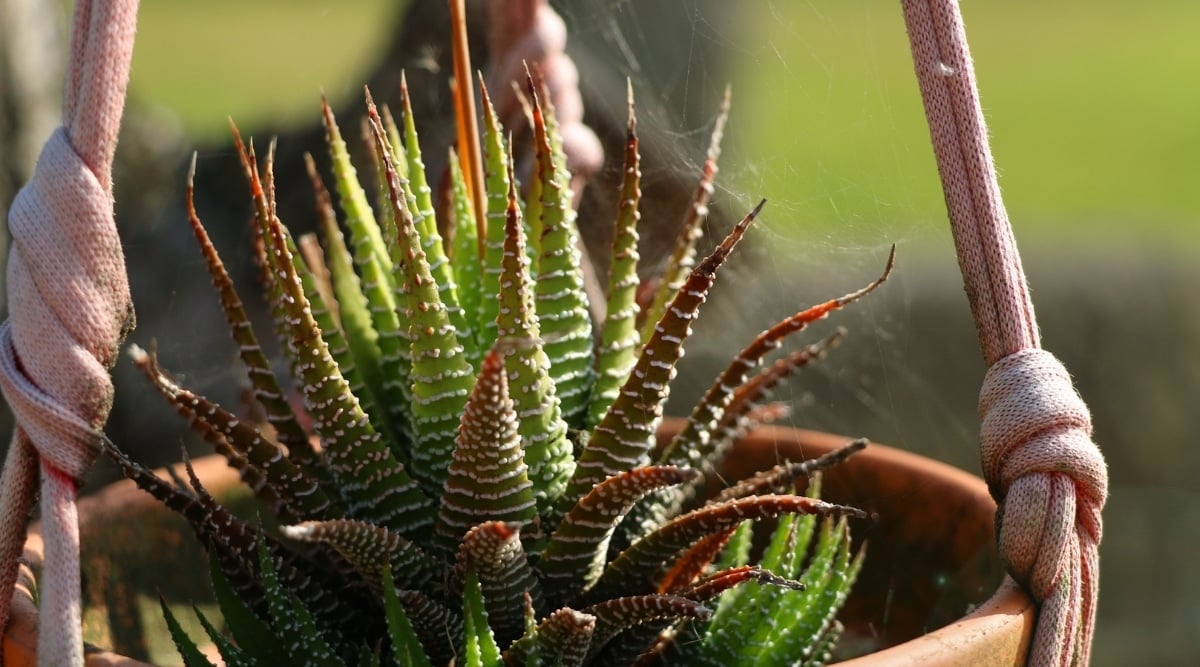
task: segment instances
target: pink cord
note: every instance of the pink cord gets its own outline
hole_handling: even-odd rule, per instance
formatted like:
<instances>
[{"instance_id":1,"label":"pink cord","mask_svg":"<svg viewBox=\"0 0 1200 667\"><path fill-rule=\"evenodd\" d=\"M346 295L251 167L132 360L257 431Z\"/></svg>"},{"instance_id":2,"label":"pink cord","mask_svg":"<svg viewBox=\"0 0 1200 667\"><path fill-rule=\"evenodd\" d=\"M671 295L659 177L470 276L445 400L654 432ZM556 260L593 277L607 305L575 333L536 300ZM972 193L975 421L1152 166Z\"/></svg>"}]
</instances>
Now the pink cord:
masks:
<instances>
[{"instance_id":1,"label":"pink cord","mask_svg":"<svg viewBox=\"0 0 1200 667\"><path fill-rule=\"evenodd\" d=\"M1107 493L1107 469L1100 451L1092 441L1090 415L1063 365L1051 354L1043 350L1021 262L999 190L958 2L954 0L904 0L903 7L916 69L964 281L988 370L980 396L982 468L998 504L998 546L1011 574L1042 604L1029 662L1035 665L1086 664L1089 659L1099 585L1098 547L1101 536L1101 512Z\"/></svg>"},{"instance_id":2,"label":"pink cord","mask_svg":"<svg viewBox=\"0 0 1200 667\"><path fill-rule=\"evenodd\" d=\"M113 216L111 169L124 102L136 26L137 0L79 1L75 5L70 73L65 92L63 125L47 140L31 180L18 194L8 215L12 242L7 279L10 319L0 326L0 385L18 424L5 466L0 491L0 601L0 627L5 627L28 520L37 491L37 463L41 472L41 509L46 553L40 600L39 665L79 665L83 663L76 498L78 487L97 454L114 393L108 372L134 319L123 256Z\"/></svg>"}]
</instances>

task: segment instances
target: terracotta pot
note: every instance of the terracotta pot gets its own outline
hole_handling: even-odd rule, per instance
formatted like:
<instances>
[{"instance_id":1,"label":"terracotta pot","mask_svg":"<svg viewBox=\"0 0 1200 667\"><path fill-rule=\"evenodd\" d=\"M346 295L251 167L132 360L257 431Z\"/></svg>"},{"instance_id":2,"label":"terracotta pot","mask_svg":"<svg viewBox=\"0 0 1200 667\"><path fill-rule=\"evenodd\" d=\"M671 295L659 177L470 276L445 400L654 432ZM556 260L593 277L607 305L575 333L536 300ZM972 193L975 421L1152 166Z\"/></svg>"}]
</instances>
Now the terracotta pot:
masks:
<instances>
[{"instance_id":1,"label":"terracotta pot","mask_svg":"<svg viewBox=\"0 0 1200 667\"><path fill-rule=\"evenodd\" d=\"M876 444L825 475L824 498L864 508L875 516L855 526L857 537L868 540L868 556L862 573L841 617L847 628L842 650L866 655L843 665L1023 665L1037 610L1031 600L1003 574L993 543L994 505L982 480L947 465ZM131 655L172 655L170 646L146 647L139 637L142 622L161 624L155 598L158 590L169 600L185 603L209 598L206 561L188 526L126 480L79 501L86 636ZM762 428L735 446L722 470L728 479L744 477L784 459L797 460L814 457L846 443L845 437L784 428ZM36 615L26 587L14 599L13 620L3 640L5 666L35 665ZM215 456L196 460L195 469L207 488L225 504L252 502L236 473ZM111 653L91 652L87 666L143 667L147 664ZM36 525L27 544L27 558L40 563L41 542ZM670 419L660 432L660 441L677 430L681 422Z\"/></svg>"}]
</instances>

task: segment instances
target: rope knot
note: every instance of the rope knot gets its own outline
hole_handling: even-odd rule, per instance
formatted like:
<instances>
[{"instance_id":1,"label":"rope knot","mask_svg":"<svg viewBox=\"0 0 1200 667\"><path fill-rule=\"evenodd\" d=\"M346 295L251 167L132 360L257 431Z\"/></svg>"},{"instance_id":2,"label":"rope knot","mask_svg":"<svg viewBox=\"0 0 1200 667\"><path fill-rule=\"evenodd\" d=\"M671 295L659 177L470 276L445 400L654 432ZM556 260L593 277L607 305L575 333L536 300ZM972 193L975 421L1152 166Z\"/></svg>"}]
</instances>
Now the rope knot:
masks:
<instances>
[{"instance_id":1,"label":"rope knot","mask_svg":"<svg viewBox=\"0 0 1200 667\"><path fill-rule=\"evenodd\" d=\"M8 215L13 247L7 275L11 318L0 327L0 387L21 426L44 461L79 484L98 454L103 436L99 431L111 408L113 389L108 371L116 357L119 343L130 326L132 312L122 253L112 212L111 194L74 148L66 131L60 127L46 143L30 181L18 194Z\"/></svg>"},{"instance_id":2,"label":"rope knot","mask_svg":"<svg viewBox=\"0 0 1200 667\"><path fill-rule=\"evenodd\" d=\"M1051 353L1036 348L1023 350L998 360L987 372L980 394L982 469L1000 509L997 515L997 541L1011 573L1026 585L1039 602L1049 596L1079 553L1080 541L1097 544L1100 537L1100 511L1107 493L1107 469L1102 456L1091 438L1091 419L1086 405L1075 390L1068 371Z\"/></svg>"}]
</instances>

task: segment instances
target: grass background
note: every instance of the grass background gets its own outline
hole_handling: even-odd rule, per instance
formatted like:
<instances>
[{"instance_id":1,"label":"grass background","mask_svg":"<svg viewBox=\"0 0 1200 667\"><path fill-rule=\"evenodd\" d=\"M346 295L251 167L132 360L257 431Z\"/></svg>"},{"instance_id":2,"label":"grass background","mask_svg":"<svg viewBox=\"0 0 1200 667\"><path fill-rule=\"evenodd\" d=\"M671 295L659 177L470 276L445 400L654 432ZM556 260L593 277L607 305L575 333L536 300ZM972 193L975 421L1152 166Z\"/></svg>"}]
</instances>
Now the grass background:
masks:
<instances>
[{"instance_id":1,"label":"grass background","mask_svg":"<svg viewBox=\"0 0 1200 667\"><path fill-rule=\"evenodd\" d=\"M1200 310L1196 307L1200 132L1200 4L1183 0L991 0L963 6L1005 198L1026 262L1048 347L1064 358L1092 407L1113 478L1103 550L1104 582L1094 664L1192 664L1200 635L1200 577L1192 562L1200 516L1200 459L1193 444L1199 423L1192 405L1200 388ZM694 168L724 82L734 82L735 100L716 200L737 211L764 195L770 202L757 238L773 251L755 266L729 269L766 279L768 288L736 303L717 297L713 305L738 334L696 343L688 361L719 358L765 321L763 312L790 311L799 292L804 300L860 284L892 241L901 243L901 269L887 292L850 315L851 337L866 344L844 351L799 397L801 410L820 427L869 435L976 471L974 391L983 374L961 290L898 5L894 0L622 1L561 4L576 41L597 46L598 62L580 64L589 77L596 64L633 77L640 99L660 102L658 124L675 131L674 158L681 168ZM355 96L403 4L378 0L143 1L130 93L135 100L175 112L191 143L223 145L228 114L242 125L312 123L322 87L334 98Z\"/></svg>"},{"instance_id":2,"label":"grass background","mask_svg":"<svg viewBox=\"0 0 1200 667\"><path fill-rule=\"evenodd\" d=\"M1200 196L1195 155L1200 151L1200 49L1194 44L1200 4L1183 0L1132 3L1119 0L967 2L964 10L1007 204L1019 234L1058 240L1071 235L1089 243L1108 236L1194 241L1200 228ZM673 32L686 47L674 65L684 72L690 51L721 49L722 72L737 90L728 146L736 155L729 191L762 194L788 213L788 233L850 233L861 238L941 227L943 210L916 89L897 5L877 0L739 3L737 11L710 14L706 3L678 2L678 25L646 27L650 35ZM147 0L142 3L130 92L135 98L169 108L196 142L223 139L229 114L249 128L267 119L285 124L309 122L319 89L335 97L356 95L362 75L378 55L403 2L304 0L207 1ZM709 80L691 95L719 94L721 81ZM613 3L612 14L634 10L626 3Z\"/></svg>"}]
</instances>

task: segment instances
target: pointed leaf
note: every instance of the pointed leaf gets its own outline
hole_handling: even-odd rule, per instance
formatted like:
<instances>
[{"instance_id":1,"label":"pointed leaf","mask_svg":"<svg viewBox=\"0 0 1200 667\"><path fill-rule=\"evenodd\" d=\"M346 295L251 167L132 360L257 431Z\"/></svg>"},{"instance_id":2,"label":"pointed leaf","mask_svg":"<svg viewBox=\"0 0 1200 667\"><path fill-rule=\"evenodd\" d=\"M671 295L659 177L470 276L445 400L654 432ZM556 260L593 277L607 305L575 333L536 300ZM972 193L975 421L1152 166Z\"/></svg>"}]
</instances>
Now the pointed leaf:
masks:
<instances>
[{"instance_id":1,"label":"pointed leaf","mask_svg":"<svg viewBox=\"0 0 1200 667\"><path fill-rule=\"evenodd\" d=\"M738 498L774 493L784 493L794 490L796 481L840 464L854 454L864 449L868 443L867 439L861 438L852 441L838 449L816 458L798 462L786 462L741 481L723 490L710 502L717 503Z\"/></svg>"},{"instance_id":2,"label":"pointed leaf","mask_svg":"<svg viewBox=\"0 0 1200 667\"><path fill-rule=\"evenodd\" d=\"M615 400L634 367L641 338L637 328L638 308L636 294L639 283L637 268L639 259L637 226L640 219L639 204L641 196L640 181L640 158L631 85L627 81L629 114L622 174L607 291L606 313L595 363L596 379L588 409L587 424L589 429L597 426Z\"/></svg>"},{"instance_id":3,"label":"pointed leaf","mask_svg":"<svg viewBox=\"0 0 1200 667\"><path fill-rule=\"evenodd\" d=\"M732 400L735 390L746 382L752 370L758 367L766 355L778 348L786 337L804 330L812 323L825 318L832 312L862 298L873 291L887 280L894 266L895 252L894 246L883 273L879 278L862 289L798 312L762 332L732 360L695 407L686 425L674 438L661 457L664 462L701 466L709 453L705 447L711 440L712 432ZM826 339L824 346L810 351L809 357L818 357L842 336L835 333L836 339Z\"/></svg>"},{"instance_id":4,"label":"pointed leaf","mask_svg":"<svg viewBox=\"0 0 1200 667\"><path fill-rule=\"evenodd\" d=\"M542 340L539 317L535 314L534 299L530 285L521 221L510 160L508 206L506 214L503 266L501 277L500 308L497 320L498 343L510 351L504 363L510 379L514 408L520 417L519 430L539 511L544 514L562 494L573 470L573 454L552 373L552 363L546 354Z\"/></svg>"},{"instance_id":5,"label":"pointed leaf","mask_svg":"<svg viewBox=\"0 0 1200 667\"><path fill-rule=\"evenodd\" d=\"M364 522L344 519L331 521L311 522L283 527L282 533L289 538L309 542L328 544L341 554L372 587L378 590L382 583L383 571L388 568L400 575L399 585L405 589L431 590L440 584L444 568L440 562L423 551L419 546L384 527Z\"/></svg>"},{"instance_id":6,"label":"pointed leaf","mask_svg":"<svg viewBox=\"0 0 1200 667\"><path fill-rule=\"evenodd\" d=\"M684 341L691 331L691 324L715 279L717 272L764 204L764 200L734 228L724 240L692 273L684 287L679 292L646 345L631 376L622 389L620 395L595 431L580 457L566 497L572 500L579 497L598 482L612 474L638 466L651 447L675 370L675 364L681 356Z\"/></svg>"},{"instance_id":7,"label":"pointed leaf","mask_svg":"<svg viewBox=\"0 0 1200 667\"><path fill-rule=\"evenodd\" d=\"M381 397L386 397L382 383L381 353L378 343L378 333L373 323L369 304L359 277L354 268L354 258L347 247L345 238L337 222L330 195L317 171L312 157L306 153L305 160L310 181L315 194L318 217L318 228L326 250L327 263L338 310L338 323L345 337L356 373L348 372L346 360L338 363L352 391L357 397L378 431L386 431L391 442L396 439L390 420L381 405Z\"/></svg>"},{"instance_id":8,"label":"pointed leaf","mask_svg":"<svg viewBox=\"0 0 1200 667\"><path fill-rule=\"evenodd\" d=\"M513 401L509 397L504 361L498 350L493 349L483 363L480 375L465 407L452 459L449 464L436 526L437 544L448 551L454 549L470 528L486 521L512 522L525 526L537 517L532 487L523 457Z\"/></svg>"},{"instance_id":9,"label":"pointed leaf","mask_svg":"<svg viewBox=\"0 0 1200 667\"><path fill-rule=\"evenodd\" d=\"M187 418L191 426L220 451L227 446L238 456L230 463L244 462L243 477L257 491L268 490L267 499L284 521L294 521L335 516L340 512L317 484L292 463L280 446L264 438L258 430L204 398L180 386L162 371L153 355L131 345L129 350L134 362L151 380L156 388L180 414Z\"/></svg>"},{"instance_id":10,"label":"pointed leaf","mask_svg":"<svg viewBox=\"0 0 1200 667\"><path fill-rule=\"evenodd\" d=\"M193 610L213 645L217 648L219 654L226 667L253 667L257 665L257 661L250 656L216 628L194 604Z\"/></svg>"},{"instance_id":11,"label":"pointed leaf","mask_svg":"<svg viewBox=\"0 0 1200 667\"><path fill-rule=\"evenodd\" d=\"M475 379L474 370L465 357L454 326L443 303L410 211L404 200L404 190L395 171L377 111L368 94L368 113L375 139L376 153L385 169L395 225L395 242L390 245L394 266L404 274L397 276L397 285L403 285L407 300L404 305L411 341L412 371L412 401L411 408L414 443L412 461L413 473L427 493L435 496L441 492L452 455L458 422Z\"/></svg>"},{"instance_id":12,"label":"pointed leaf","mask_svg":"<svg viewBox=\"0 0 1200 667\"><path fill-rule=\"evenodd\" d=\"M404 533L416 531L430 523L432 506L375 431L331 356L310 309L291 260L283 230L276 218L267 222L268 258L280 278L281 289L290 300L287 325L292 333L287 342L296 365L306 406L325 445L327 462L345 494L352 516L377 522Z\"/></svg>"},{"instance_id":13,"label":"pointed leaf","mask_svg":"<svg viewBox=\"0 0 1200 667\"><path fill-rule=\"evenodd\" d=\"M606 561L609 540L616 526L637 500L652 490L685 482L695 476L694 471L670 466L660 466L634 469L614 476L599 484L580 500L563 519L553 534L538 567L547 582L552 582L557 601L565 601L592 585L600 575Z\"/></svg>"},{"instance_id":14,"label":"pointed leaf","mask_svg":"<svg viewBox=\"0 0 1200 667\"><path fill-rule=\"evenodd\" d=\"M215 555L210 553L210 579L216 599L226 623L234 639L250 658L262 665L280 664L287 661L287 653L271 628L234 590L226 577L224 570Z\"/></svg>"},{"instance_id":15,"label":"pointed leaf","mask_svg":"<svg viewBox=\"0 0 1200 667\"><path fill-rule=\"evenodd\" d=\"M406 202L413 219L413 224L421 241L431 275L436 283L441 302L445 305L446 314L458 333L459 341L464 350L475 347L475 341L460 304L454 274L448 260L436 218L431 189L428 183L405 77L402 72L400 85L404 138L408 168L407 179L396 173L404 189ZM478 349L472 349L472 356L478 359Z\"/></svg>"},{"instance_id":16,"label":"pointed leaf","mask_svg":"<svg viewBox=\"0 0 1200 667\"><path fill-rule=\"evenodd\" d=\"M382 583L385 611L392 648L393 664L397 667L432 667L425 650L411 624L397 594L391 566L385 564L382 575Z\"/></svg>"},{"instance_id":17,"label":"pointed leaf","mask_svg":"<svg viewBox=\"0 0 1200 667\"><path fill-rule=\"evenodd\" d=\"M582 612L596 617L596 627L589 650L589 654L596 654L605 643L624 630L641 624L658 620L672 620L683 619L706 620L712 612L706 607L692 600L676 596L656 594L615 598L586 607Z\"/></svg>"},{"instance_id":18,"label":"pointed leaf","mask_svg":"<svg viewBox=\"0 0 1200 667\"><path fill-rule=\"evenodd\" d=\"M484 232L481 283L482 300L476 321L477 337L481 349L490 349L497 339L497 323L506 234L506 223L510 189L513 185L508 173L508 156L509 150L486 88L481 84L484 130L484 167L486 196L486 228Z\"/></svg>"},{"instance_id":19,"label":"pointed leaf","mask_svg":"<svg viewBox=\"0 0 1200 667\"><path fill-rule=\"evenodd\" d=\"M842 515L864 518L866 514L858 509L799 496L769 495L735 500L705 507L673 520L639 541L619 555L605 570L595 589L609 595L633 593L655 589L660 579L657 575L664 563L695 541L713 533L736 525L745 519L774 518L786 513Z\"/></svg>"},{"instance_id":20,"label":"pointed leaf","mask_svg":"<svg viewBox=\"0 0 1200 667\"><path fill-rule=\"evenodd\" d=\"M482 269L478 231L469 194L466 189L461 163L452 148L449 152L449 168L454 219L454 242L451 262L462 312L464 313L463 330L471 335L471 343L464 342L464 350L473 367L478 368L484 351L491 348L491 343L486 347L481 346L477 330L479 326L474 314L479 313L483 296L481 288Z\"/></svg>"},{"instance_id":21,"label":"pointed leaf","mask_svg":"<svg viewBox=\"0 0 1200 667\"><path fill-rule=\"evenodd\" d=\"M596 616L567 608L561 608L548 616L539 624L534 632L530 633L507 649L503 656L506 665L529 665L535 662L539 664L558 665L562 667L579 667L584 664L596 625Z\"/></svg>"},{"instance_id":22,"label":"pointed leaf","mask_svg":"<svg viewBox=\"0 0 1200 667\"><path fill-rule=\"evenodd\" d=\"M347 227L350 233L353 261L361 280L360 287L368 305L371 325L376 333L375 343L379 351L380 400L386 407L393 432L407 440L411 439L409 406L412 394L408 391L411 362L408 356L409 335L406 324L400 319L396 259L390 252L391 228L386 219L383 225L377 224L328 104L323 104L328 143Z\"/></svg>"},{"instance_id":23,"label":"pointed leaf","mask_svg":"<svg viewBox=\"0 0 1200 667\"><path fill-rule=\"evenodd\" d=\"M466 667L495 667L501 663L501 654L489 625L489 619L486 611L478 577L473 571L469 571L465 582L464 597L465 608L464 615L466 645L464 653L464 660Z\"/></svg>"},{"instance_id":24,"label":"pointed leaf","mask_svg":"<svg viewBox=\"0 0 1200 667\"><path fill-rule=\"evenodd\" d=\"M490 521L472 528L464 537L458 553L452 585L461 584L464 577L475 576L484 596L484 605L488 613L489 625L498 642L506 646L521 635L525 624L523 602L528 595L532 606L540 606L541 596L540 589L521 543L518 524Z\"/></svg>"},{"instance_id":25,"label":"pointed leaf","mask_svg":"<svg viewBox=\"0 0 1200 667\"><path fill-rule=\"evenodd\" d=\"M310 445L308 436L301 427L291 406L285 398L277 378L260 346L251 326L243 305L221 260L198 216L194 204L194 187L195 155L193 155L187 181L187 205L190 225L199 245L214 286L219 293L222 309L243 363L247 367L255 397L262 406L280 441L289 451L289 455L296 464L309 468L321 466L319 458Z\"/></svg>"},{"instance_id":26,"label":"pointed leaf","mask_svg":"<svg viewBox=\"0 0 1200 667\"><path fill-rule=\"evenodd\" d=\"M195 643L186 633L160 594L160 604L165 621L173 641L183 660L185 667L215 667L199 649Z\"/></svg>"},{"instance_id":27,"label":"pointed leaf","mask_svg":"<svg viewBox=\"0 0 1200 667\"><path fill-rule=\"evenodd\" d=\"M322 635L316 621L306 607L294 596L284 590L278 578L272 559L264 542L260 541L258 550L261 576L274 628L279 634L293 664L303 664L318 667L345 667L334 650Z\"/></svg>"},{"instance_id":28,"label":"pointed leaf","mask_svg":"<svg viewBox=\"0 0 1200 667\"><path fill-rule=\"evenodd\" d=\"M551 365L549 371L562 405L563 417L571 424L582 425L594 379L592 326L588 302L583 283L582 264L568 173L556 163L545 116L530 79L530 95L533 105L537 172L535 180L540 184L539 192L530 194L531 198L540 194L540 220L530 211L531 244L538 256L534 267L536 308L546 342L545 349Z\"/></svg>"},{"instance_id":29,"label":"pointed leaf","mask_svg":"<svg viewBox=\"0 0 1200 667\"><path fill-rule=\"evenodd\" d=\"M727 87L716 120L700 178L692 202L679 233L674 250L653 294L653 298L644 311L642 335L643 340L649 339L656 323L664 316L668 304L683 286L695 261L697 242L703 234L703 223L708 214L708 203L713 191L720 153L720 146L731 103L731 88Z\"/></svg>"}]
</instances>

